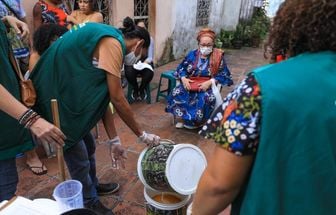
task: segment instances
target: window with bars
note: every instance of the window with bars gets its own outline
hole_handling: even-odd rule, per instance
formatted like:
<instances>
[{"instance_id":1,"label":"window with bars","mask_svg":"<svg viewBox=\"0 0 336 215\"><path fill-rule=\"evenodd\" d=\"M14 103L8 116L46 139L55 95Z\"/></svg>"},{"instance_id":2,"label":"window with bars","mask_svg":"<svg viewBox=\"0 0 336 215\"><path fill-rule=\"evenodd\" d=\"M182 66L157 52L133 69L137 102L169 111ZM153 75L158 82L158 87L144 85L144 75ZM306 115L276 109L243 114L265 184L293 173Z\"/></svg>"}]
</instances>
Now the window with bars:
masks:
<instances>
[{"instance_id":1,"label":"window with bars","mask_svg":"<svg viewBox=\"0 0 336 215\"><path fill-rule=\"evenodd\" d=\"M196 26L202 26L207 25L209 24L209 20L211 4L211 0L198 0L197 3L197 9L196 22Z\"/></svg>"},{"instance_id":2,"label":"window with bars","mask_svg":"<svg viewBox=\"0 0 336 215\"><path fill-rule=\"evenodd\" d=\"M149 16L148 9L148 0L134 0L134 19L136 23L140 21L143 21L148 28L148 20Z\"/></svg>"}]
</instances>

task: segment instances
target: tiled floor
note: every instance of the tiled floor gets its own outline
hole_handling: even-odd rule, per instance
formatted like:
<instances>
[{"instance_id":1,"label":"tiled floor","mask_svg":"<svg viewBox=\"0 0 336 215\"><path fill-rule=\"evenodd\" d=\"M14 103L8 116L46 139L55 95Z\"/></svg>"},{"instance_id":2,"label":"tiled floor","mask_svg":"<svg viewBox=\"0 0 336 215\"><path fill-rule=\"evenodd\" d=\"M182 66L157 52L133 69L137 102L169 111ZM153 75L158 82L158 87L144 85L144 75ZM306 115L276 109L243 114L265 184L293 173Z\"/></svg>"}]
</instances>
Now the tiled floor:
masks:
<instances>
[{"instance_id":1,"label":"tiled floor","mask_svg":"<svg viewBox=\"0 0 336 215\"><path fill-rule=\"evenodd\" d=\"M118 132L123 144L127 148L128 154L127 166L125 170L115 170L111 168L111 161L108 152L108 147L104 142L107 138L101 123L99 123L99 135L96 154L97 160L97 174L100 182L117 182L121 184L121 189L114 195L106 196L101 198L102 202L113 210L117 214L138 215L145 214L145 203L143 195L143 186L137 176L136 165L139 154L145 146L136 143L136 137L117 115L116 122ZM203 151L207 157L211 154L215 144L198 136L196 132L183 129L176 129L172 124L172 116L164 112L165 102L163 99L155 104L157 89L152 89L152 104L140 103L135 103L131 105L138 121L144 130L157 134L162 138L170 139L178 143L190 143L199 146ZM48 169L48 175L36 176L31 173L25 165L24 158L18 159L18 168L20 179L18 190L18 194L31 199L40 198L52 198L51 195L54 188L59 182L58 175L57 162L57 158L46 159L41 149L39 149L40 155ZM240 50L227 50L226 55L227 63L231 71L235 84L239 83L250 69L266 63L263 57L263 53L261 49L244 48ZM176 68L180 61L175 61L155 69L155 75L152 84L157 87L161 72ZM224 96L234 87L224 87L221 94ZM229 208L220 214L225 215L229 214Z\"/></svg>"}]
</instances>

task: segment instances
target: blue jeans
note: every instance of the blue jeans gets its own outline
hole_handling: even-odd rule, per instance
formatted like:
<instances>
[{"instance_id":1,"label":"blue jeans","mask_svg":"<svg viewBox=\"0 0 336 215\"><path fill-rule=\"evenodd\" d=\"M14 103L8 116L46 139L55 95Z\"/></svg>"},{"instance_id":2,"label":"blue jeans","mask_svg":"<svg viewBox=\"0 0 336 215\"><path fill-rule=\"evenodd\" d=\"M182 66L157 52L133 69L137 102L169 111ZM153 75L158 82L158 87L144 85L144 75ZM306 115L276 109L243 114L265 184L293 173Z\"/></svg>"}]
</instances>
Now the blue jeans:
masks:
<instances>
[{"instance_id":1,"label":"blue jeans","mask_svg":"<svg viewBox=\"0 0 336 215\"><path fill-rule=\"evenodd\" d=\"M71 176L71 178L77 180L81 182L83 186L83 193L84 205L88 206L93 204L99 200L96 188L98 181L96 174L95 151L96 147L95 146L95 141L93 136L90 133L84 137L81 141L70 148L64 152L64 158Z\"/></svg>"},{"instance_id":2,"label":"blue jeans","mask_svg":"<svg viewBox=\"0 0 336 215\"><path fill-rule=\"evenodd\" d=\"M4 160L0 160L0 202L4 200L8 200L12 198L15 194L18 182L18 175L16 165L16 161L15 157L10 159Z\"/></svg>"}]
</instances>

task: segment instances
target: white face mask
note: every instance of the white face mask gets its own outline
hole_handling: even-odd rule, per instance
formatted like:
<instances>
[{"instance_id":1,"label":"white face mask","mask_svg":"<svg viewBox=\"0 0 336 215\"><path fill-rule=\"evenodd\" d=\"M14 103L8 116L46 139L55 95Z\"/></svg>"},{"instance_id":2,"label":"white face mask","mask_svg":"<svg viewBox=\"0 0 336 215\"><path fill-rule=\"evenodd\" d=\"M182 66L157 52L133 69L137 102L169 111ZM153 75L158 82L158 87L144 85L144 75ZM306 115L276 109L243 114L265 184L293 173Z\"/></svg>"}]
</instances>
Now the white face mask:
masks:
<instances>
[{"instance_id":1,"label":"white face mask","mask_svg":"<svg viewBox=\"0 0 336 215\"><path fill-rule=\"evenodd\" d=\"M200 46L200 53L205 56L206 56L212 53L213 49L213 47Z\"/></svg>"},{"instance_id":2,"label":"white face mask","mask_svg":"<svg viewBox=\"0 0 336 215\"><path fill-rule=\"evenodd\" d=\"M135 54L133 50L132 52L131 52L125 56L124 60L124 64L128 66L132 66L133 65L139 61L141 57L141 53L139 56L135 56Z\"/></svg>"}]
</instances>

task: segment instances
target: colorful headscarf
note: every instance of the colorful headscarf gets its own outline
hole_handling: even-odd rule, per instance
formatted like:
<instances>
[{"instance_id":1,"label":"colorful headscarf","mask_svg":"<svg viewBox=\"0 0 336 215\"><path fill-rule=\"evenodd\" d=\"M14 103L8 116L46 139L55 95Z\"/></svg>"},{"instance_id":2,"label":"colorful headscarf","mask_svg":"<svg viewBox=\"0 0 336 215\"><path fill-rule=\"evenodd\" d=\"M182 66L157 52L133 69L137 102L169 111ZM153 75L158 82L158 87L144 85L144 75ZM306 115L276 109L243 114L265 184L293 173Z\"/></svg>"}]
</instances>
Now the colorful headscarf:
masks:
<instances>
[{"instance_id":1,"label":"colorful headscarf","mask_svg":"<svg viewBox=\"0 0 336 215\"><path fill-rule=\"evenodd\" d=\"M199 42L201 38L206 36L211 38L214 42L215 41L216 35L216 34L212 29L208 28L204 28L200 30L197 37L197 39Z\"/></svg>"}]
</instances>

